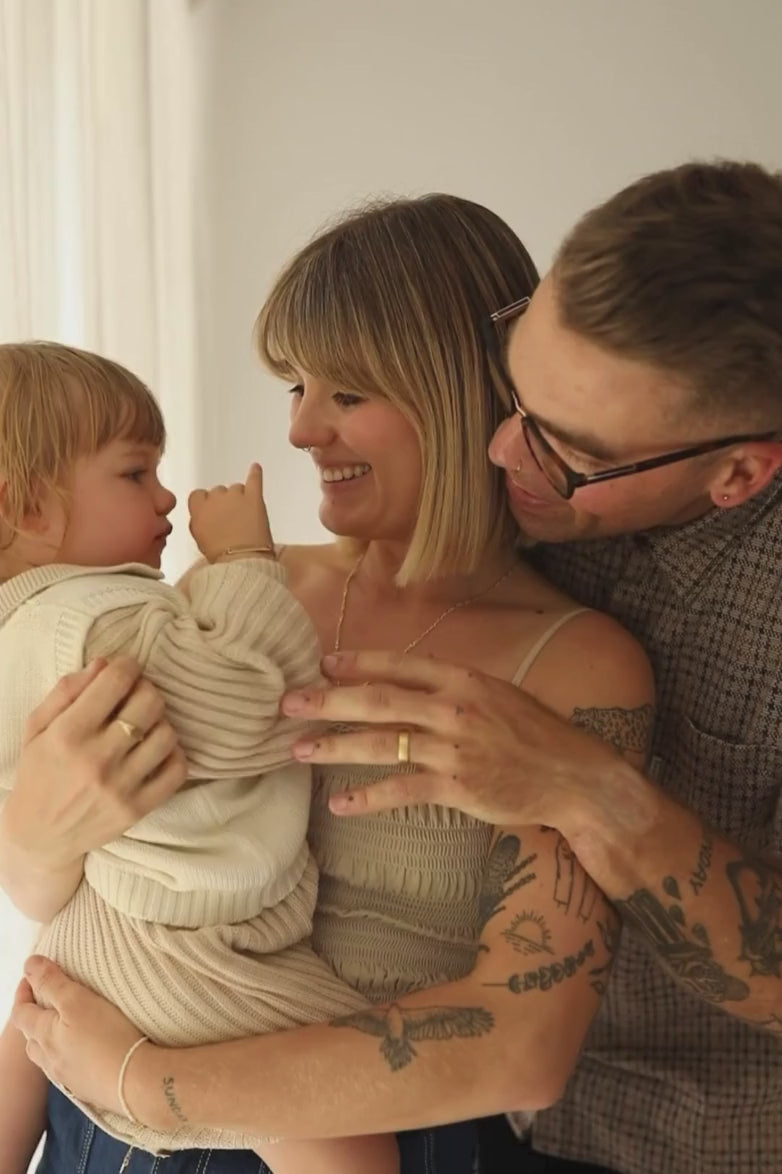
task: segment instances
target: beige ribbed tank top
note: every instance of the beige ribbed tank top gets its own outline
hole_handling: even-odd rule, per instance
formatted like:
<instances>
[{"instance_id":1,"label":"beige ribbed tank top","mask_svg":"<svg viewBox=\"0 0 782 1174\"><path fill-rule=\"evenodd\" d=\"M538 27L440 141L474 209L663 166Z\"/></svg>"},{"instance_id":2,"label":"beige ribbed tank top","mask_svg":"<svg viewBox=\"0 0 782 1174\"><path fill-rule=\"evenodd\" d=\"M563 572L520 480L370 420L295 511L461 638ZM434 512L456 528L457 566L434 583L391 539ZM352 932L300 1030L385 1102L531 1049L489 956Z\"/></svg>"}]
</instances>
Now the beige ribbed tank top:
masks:
<instances>
[{"instance_id":1,"label":"beige ribbed tank top","mask_svg":"<svg viewBox=\"0 0 782 1174\"><path fill-rule=\"evenodd\" d=\"M478 901L493 828L454 809L426 804L360 818L338 818L328 811L328 799L333 793L377 781L395 770L412 771L414 767L340 765L315 768L309 839L320 873L318 904L314 924L313 946L318 954L333 967L337 975L372 1001L382 1001L464 976L474 966L479 936ZM558 617L528 651L510 680L519 687L545 645L566 622L587 609L576 608Z\"/></svg>"}]
</instances>

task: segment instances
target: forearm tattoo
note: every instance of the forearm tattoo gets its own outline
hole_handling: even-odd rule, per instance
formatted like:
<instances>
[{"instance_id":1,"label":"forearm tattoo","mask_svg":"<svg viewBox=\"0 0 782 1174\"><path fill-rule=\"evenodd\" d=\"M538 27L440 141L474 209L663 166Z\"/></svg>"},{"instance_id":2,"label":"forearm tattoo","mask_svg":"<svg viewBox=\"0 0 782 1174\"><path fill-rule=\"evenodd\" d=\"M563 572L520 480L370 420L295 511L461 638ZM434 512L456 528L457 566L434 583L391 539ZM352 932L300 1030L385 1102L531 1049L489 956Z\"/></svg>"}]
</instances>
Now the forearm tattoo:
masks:
<instances>
[{"instance_id":1,"label":"forearm tattoo","mask_svg":"<svg viewBox=\"0 0 782 1174\"><path fill-rule=\"evenodd\" d=\"M743 980L728 973L714 957L706 928L701 924L695 924L688 928L681 903L681 893L674 877L665 877L662 890L674 901L667 907L648 889L639 889L626 900L615 902L615 906L625 922L659 957L675 977L699 997L716 1004L739 1001L749 998L749 988Z\"/></svg>"},{"instance_id":2,"label":"forearm tattoo","mask_svg":"<svg viewBox=\"0 0 782 1174\"><path fill-rule=\"evenodd\" d=\"M487 860L479 900L478 919L481 932L491 918L504 911L506 907L504 903L510 895L535 879L537 875L530 868L538 857L533 853L523 858L521 839L513 834L502 834L495 840Z\"/></svg>"},{"instance_id":3,"label":"forearm tattoo","mask_svg":"<svg viewBox=\"0 0 782 1174\"><path fill-rule=\"evenodd\" d=\"M713 848L713 838L708 829L704 829L703 838L699 847L698 856L696 866L689 879L690 886L694 895L698 895L708 879L712 864Z\"/></svg>"},{"instance_id":4,"label":"forearm tattoo","mask_svg":"<svg viewBox=\"0 0 782 1174\"><path fill-rule=\"evenodd\" d=\"M555 853L555 882L553 898L557 906L565 913L573 913L581 922L587 922L591 917L599 891L597 887L580 864L566 840L559 836Z\"/></svg>"},{"instance_id":5,"label":"forearm tattoo","mask_svg":"<svg viewBox=\"0 0 782 1174\"><path fill-rule=\"evenodd\" d=\"M553 956L554 952L551 943L552 935L544 916L532 910L524 910L513 918L509 927L502 931L502 936L508 944L518 953L525 955L545 953Z\"/></svg>"},{"instance_id":6,"label":"forearm tattoo","mask_svg":"<svg viewBox=\"0 0 782 1174\"><path fill-rule=\"evenodd\" d=\"M604 708L575 708L571 716L571 723L596 735L622 753L635 753L647 759L650 749L654 715L654 705L646 704L637 708L629 709L616 707Z\"/></svg>"},{"instance_id":7,"label":"forearm tattoo","mask_svg":"<svg viewBox=\"0 0 782 1174\"><path fill-rule=\"evenodd\" d=\"M598 921L598 927L604 949L608 957L608 961L602 966L594 968L590 971L590 983L595 991L601 996L606 993L608 980L613 962L613 958L618 948L620 936L620 927L613 920L605 923Z\"/></svg>"},{"instance_id":8,"label":"forearm tattoo","mask_svg":"<svg viewBox=\"0 0 782 1174\"><path fill-rule=\"evenodd\" d=\"M771 976L780 977L780 964L782 960L782 925L780 919L782 908L782 878L769 867L757 862L740 860L729 862L726 866L726 872L737 899L740 914L739 929L742 946L740 960L749 963L751 976Z\"/></svg>"},{"instance_id":9,"label":"forearm tattoo","mask_svg":"<svg viewBox=\"0 0 782 1174\"><path fill-rule=\"evenodd\" d=\"M566 980L575 976L583 967L588 960L594 958L594 944L592 939L588 939L576 953L568 955L556 962L542 965L536 969L510 975L508 979L502 982L485 982L481 985L488 987L503 987L515 994L521 994L537 991L545 993Z\"/></svg>"},{"instance_id":10,"label":"forearm tattoo","mask_svg":"<svg viewBox=\"0 0 782 1174\"><path fill-rule=\"evenodd\" d=\"M332 1021L331 1026L352 1028L381 1039L380 1051L392 1072L407 1067L417 1055L413 1042L450 1040L456 1038L473 1038L485 1035L494 1028L493 1014L484 1008L444 1006L405 1008L395 1003L387 1008L372 1008Z\"/></svg>"}]
</instances>

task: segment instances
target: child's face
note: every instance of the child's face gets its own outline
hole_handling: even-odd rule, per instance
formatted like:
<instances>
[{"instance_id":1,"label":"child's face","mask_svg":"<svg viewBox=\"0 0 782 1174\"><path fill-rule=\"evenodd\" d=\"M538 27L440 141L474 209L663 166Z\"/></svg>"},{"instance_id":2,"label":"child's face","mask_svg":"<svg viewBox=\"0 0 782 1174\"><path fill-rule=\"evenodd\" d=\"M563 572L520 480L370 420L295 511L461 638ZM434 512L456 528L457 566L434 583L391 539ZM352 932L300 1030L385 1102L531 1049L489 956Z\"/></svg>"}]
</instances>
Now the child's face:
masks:
<instances>
[{"instance_id":1,"label":"child's face","mask_svg":"<svg viewBox=\"0 0 782 1174\"><path fill-rule=\"evenodd\" d=\"M158 570L167 536L172 529L167 517L176 504L175 496L159 482L157 473L161 452L152 445L126 440L114 440L95 454L77 459L68 487L69 497L67 513L56 561L85 566L110 566L128 562L142 563Z\"/></svg>"}]
</instances>

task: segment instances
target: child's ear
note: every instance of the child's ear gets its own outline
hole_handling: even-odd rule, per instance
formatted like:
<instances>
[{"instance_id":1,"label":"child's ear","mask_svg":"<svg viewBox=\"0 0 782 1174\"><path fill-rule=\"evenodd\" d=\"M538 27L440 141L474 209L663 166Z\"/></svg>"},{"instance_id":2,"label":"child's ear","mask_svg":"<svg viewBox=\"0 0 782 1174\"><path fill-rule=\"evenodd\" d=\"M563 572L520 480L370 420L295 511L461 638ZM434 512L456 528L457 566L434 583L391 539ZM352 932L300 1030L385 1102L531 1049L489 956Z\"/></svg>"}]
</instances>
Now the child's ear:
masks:
<instances>
[{"instance_id":1,"label":"child's ear","mask_svg":"<svg viewBox=\"0 0 782 1174\"><path fill-rule=\"evenodd\" d=\"M47 552L47 557L51 557L51 551L59 549L63 539L66 523L66 518L63 503L59 496L54 490L42 486L36 488L34 500L16 526L17 532L25 538L43 546ZM0 497L0 509L2 500Z\"/></svg>"}]
</instances>

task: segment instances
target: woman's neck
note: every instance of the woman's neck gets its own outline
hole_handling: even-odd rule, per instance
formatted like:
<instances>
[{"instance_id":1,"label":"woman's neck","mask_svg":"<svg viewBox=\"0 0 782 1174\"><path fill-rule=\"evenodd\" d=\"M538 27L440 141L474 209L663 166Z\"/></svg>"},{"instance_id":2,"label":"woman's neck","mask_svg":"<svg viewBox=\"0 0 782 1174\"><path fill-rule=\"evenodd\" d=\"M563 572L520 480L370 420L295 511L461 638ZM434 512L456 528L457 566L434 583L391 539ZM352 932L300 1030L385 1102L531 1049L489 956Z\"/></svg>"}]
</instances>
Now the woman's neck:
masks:
<instances>
[{"instance_id":1,"label":"woman's neck","mask_svg":"<svg viewBox=\"0 0 782 1174\"><path fill-rule=\"evenodd\" d=\"M513 557L509 552L487 554L486 558L474 572L466 574L451 574L426 581L397 586L395 578L407 554L407 545L400 543L373 541L357 559L358 566L355 577L361 580L362 592L373 596L380 602L405 601L408 605L412 603L449 605L481 592L490 586L512 565Z\"/></svg>"}]
</instances>

